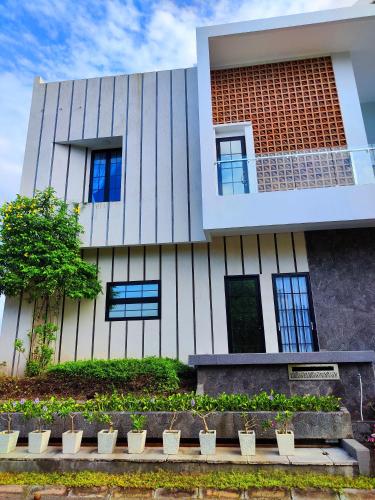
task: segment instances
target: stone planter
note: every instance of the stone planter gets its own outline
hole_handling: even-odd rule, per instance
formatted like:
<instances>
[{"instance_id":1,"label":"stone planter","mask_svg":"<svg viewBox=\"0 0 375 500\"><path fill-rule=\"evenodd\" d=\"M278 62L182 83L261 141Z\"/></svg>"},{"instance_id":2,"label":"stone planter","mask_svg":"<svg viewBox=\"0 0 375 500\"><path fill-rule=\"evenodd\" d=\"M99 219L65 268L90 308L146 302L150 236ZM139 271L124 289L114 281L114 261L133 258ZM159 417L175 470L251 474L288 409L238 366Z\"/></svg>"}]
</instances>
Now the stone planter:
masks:
<instances>
[{"instance_id":1,"label":"stone planter","mask_svg":"<svg viewBox=\"0 0 375 500\"><path fill-rule=\"evenodd\" d=\"M3 431L1 432L0 433L0 453L9 453L15 450L17 443L19 435L19 431L11 431L10 433L7 431Z\"/></svg>"},{"instance_id":2,"label":"stone planter","mask_svg":"<svg viewBox=\"0 0 375 500\"><path fill-rule=\"evenodd\" d=\"M199 434L199 438L201 454L204 455L214 455L216 451L216 430L210 430L207 432L203 430L200 430Z\"/></svg>"},{"instance_id":3,"label":"stone planter","mask_svg":"<svg viewBox=\"0 0 375 500\"><path fill-rule=\"evenodd\" d=\"M276 436L279 453L279 455L283 456L286 455L294 455L295 450L294 445L294 435L293 431L287 431L287 433L281 433L280 431L276 430Z\"/></svg>"},{"instance_id":4,"label":"stone planter","mask_svg":"<svg viewBox=\"0 0 375 500\"><path fill-rule=\"evenodd\" d=\"M127 433L128 447L128 453L131 454L140 454L144 451L145 445L146 440L147 430L143 430L141 431L130 431Z\"/></svg>"},{"instance_id":5,"label":"stone planter","mask_svg":"<svg viewBox=\"0 0 375 500\"><path fill-rule=\"evenodd\" d=\"M83 430L79 430L73 431L69 430L62 434L62 450L63 454L73 454L77 453L80 449L83 434Z\"/></svg>"},{"instance_id":6,"label":"stone planter","mask_svg":"<svg viewBox=\"0 0 375 500\"><path fill-rule=\"evenodd\" d=\"M238 433L240 445L241 453L241 455L255 455L256 453L255 449L256 447L255 433L254 430L247 432L243 430L239 430Z\"/></svg>"},{"instance_id":7,"label":"stone planter","mask_svg":"<svg viewBox=\"0 0 375 500\"><path fill-rule=\"evenodd\" d=\"M114 430L111 432L106 429L98 432L98 454L113 454L116 444L118 434L118 430Z\"/></svg>"},{"instance_id":8,"label":"stone planter","mask_svg":"<svg viewBox=\"0 0 375 500\"><path fill-rule=\"evenodd\" d=\"M180 442L181 432L180 430L164 430L163 433L163 453L165 454L174 455L178 454Z\"/></svg>"},{"instance_id":9,"label":"stone planter","mask_svg":"<svg viewBox=\"0 0 375 500\"><path fill-rule=\"evenodd\" d=\"M28 453L39 454L43 453L47 449L51 433L51 430L44 430L40 432L38 431L33 431L28 434Z\"/></svg>"}]
</instances>

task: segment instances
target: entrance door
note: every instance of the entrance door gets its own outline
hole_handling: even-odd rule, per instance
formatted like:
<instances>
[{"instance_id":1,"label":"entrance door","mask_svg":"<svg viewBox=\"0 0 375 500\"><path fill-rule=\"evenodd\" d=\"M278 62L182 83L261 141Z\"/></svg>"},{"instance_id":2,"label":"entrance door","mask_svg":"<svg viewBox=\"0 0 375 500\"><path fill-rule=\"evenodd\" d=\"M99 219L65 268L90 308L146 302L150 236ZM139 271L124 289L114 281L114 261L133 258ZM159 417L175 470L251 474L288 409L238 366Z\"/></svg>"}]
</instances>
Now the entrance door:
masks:
<instances>
[{"instance_id":1,"label":"entrance door","mask_svg":"<svg viewBox=\"0 0 375 500\"><path fill-rule=\"evenodd\" d=\"M230 353L254 353L265 352L265 345L262 314L260 295L259 276L230 276L225 278L226 303L229 350Z\"/></svg>"}]
</instances>

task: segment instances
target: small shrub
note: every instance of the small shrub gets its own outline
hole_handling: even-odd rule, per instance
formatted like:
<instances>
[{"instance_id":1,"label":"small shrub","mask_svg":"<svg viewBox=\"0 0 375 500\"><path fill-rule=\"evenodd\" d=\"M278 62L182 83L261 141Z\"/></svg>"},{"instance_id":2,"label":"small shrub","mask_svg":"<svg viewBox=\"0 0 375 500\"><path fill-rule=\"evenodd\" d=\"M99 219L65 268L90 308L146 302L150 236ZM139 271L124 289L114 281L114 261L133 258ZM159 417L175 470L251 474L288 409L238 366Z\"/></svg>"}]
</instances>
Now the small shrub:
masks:
<instances>
[{"instance_id":1,"label":"small shrub","mask_svg":"<svg viewBox=\"0 0 375 500\"><path fill-rule=\"evenodd\" d=\"M132 425L132 431L135 432L142 432L144 429L146 422L147 418L145 415L137 414L131 414L130 417Z\"/></svg>"}]
</instances>

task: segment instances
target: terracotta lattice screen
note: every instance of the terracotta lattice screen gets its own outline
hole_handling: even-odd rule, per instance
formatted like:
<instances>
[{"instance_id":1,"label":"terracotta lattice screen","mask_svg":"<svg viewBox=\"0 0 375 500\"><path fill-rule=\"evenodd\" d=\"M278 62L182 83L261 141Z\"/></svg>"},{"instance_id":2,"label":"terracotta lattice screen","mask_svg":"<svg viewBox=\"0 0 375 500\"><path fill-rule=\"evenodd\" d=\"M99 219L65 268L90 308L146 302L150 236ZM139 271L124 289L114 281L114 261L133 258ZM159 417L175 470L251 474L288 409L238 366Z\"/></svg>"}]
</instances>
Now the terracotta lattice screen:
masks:
<instances>
[{"instance_id":1,"label":"terracotta lattice screen","mask_svg":"<svg viewBox=\"0 0 375 500\"><path fill-rule=\"evenodd\" d=\"M264 154L345 147L346 141L331 59L330 57L318 58L211 71L211 79L213 122L219 124L252 121L256 154ZM258 183L260 191L353 184L353 178L350 163L345 155L341 154L337 161L331 159L326 155L315 157L309 171L309 165L299 160L292 165L280 169L280 161L257 162ZM277 172L272 171L272 162ZM289 176L292 169L293 179Z\"/></svg>"}]
</instances>

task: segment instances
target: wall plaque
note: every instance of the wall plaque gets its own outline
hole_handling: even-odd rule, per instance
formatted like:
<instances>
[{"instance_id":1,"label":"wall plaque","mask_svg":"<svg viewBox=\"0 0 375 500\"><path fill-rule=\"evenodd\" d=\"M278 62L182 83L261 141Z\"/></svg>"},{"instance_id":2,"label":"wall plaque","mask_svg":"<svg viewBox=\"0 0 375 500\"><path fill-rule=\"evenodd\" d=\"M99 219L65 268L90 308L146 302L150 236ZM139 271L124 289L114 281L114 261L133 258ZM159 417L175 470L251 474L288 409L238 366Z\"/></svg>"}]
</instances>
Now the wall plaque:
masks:
<instances>
[{"instance_id":1,"label":"wall plaque","mask_svg":"<svg viewBox=\"0 0 375 500\"><path fill-rule=\"evenodd\" d=\"M339 372L337 364L288 364L288 370L289 380L340 380Z\"/></svg>"}]
</instances>

